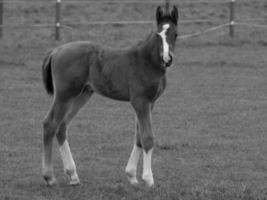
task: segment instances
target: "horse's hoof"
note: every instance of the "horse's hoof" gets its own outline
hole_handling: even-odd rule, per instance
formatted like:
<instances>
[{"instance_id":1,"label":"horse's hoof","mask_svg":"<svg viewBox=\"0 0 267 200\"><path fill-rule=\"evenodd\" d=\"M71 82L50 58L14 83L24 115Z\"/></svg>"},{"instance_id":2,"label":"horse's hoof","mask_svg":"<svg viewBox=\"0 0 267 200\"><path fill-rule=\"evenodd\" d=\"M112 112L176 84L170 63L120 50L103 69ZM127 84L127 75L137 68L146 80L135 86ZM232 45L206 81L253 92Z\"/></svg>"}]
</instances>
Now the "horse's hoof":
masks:
<instances>
[{"instance_id":1,"label":"horse's hoof","mask_svg":"<svg viewBox=\"0 0 267 200\"><path fill-rule=\"evenodd\" d=\"M134 186L139 184L138 180L136 179L138 178L131 178L133 179L128 179L131 185L135 185Z\"/></svg>"},{"instance_id":2,"label":"horse's hoof","mask_svg":"<svg viewBox=\"0 0 267 200\"><path fill-rule=\"evenodd\" d=\"M74 180L70 180L69 185L72 186L76 186L81 184L79 179L72 179Z\"/></svg>"},{"instance_id":3,"label":"horse's hoof","mask_svg":"<svg viewBox=\"0 0 267 200\"><path fill-rule=\"evenodd\" d=\"M45 180L48 187L51 187L56 184L56 180L54 176L50 177L52 176L44 176L44 180Z\"/></svg>"},{"instance_id":4,"label":"horse's hoof","mask_svg":"<svg viewBox=\"0 0 267 200\"><path fill-rule=\"evenodd\" d=\"M139 183L136 177L136 175L131 174L133 173L127 172L126 173L127 178L131 185L138 185Z\"/></svg>"},{"instance_id":5,"label":"horse's hoof","mask_svg":"<svg viewBox=\"0 0 267 200\"><path fill-rule=\"evenodd\" d=\"M127 178L131 185L138 185L139 183L136 177L133 177L127 176Z\"/></svg>"},{"instance_id":6,"label":"horse's hoof","mask_svg":"<svg viewBox=\"0 0 267 200\"><path fill-rule=\"evenodd\" d=\"M70 180L69 185L74 186L80 185L80 181L78 176L79 175L75 174L71 176L70 175Z\"/></svg>"},{"instance_id":7,"label":"horse's hoof","mask_svg":"<svg viewBox=\"0 0 267 200\"><path fill-rule=\"evenodd\" d=\"M69 185L74 186L79 185L80 183L80 181L76 171L70 170L65 170L65 174L68 176L70 181L69 180Z\"/></svg>"},{"instance_id":8,"label":"horse's hoof","mask_svg":"<svg viewBox=\"0 0 267 200\"><path fill-rule=\"evenodd\" d=\"M152 175L148 174L147 175L143 175L143 177L142 178L146 185L146 186L150 187L150 188L154 186L154 180Z\"/></svg>"}]
</instances>

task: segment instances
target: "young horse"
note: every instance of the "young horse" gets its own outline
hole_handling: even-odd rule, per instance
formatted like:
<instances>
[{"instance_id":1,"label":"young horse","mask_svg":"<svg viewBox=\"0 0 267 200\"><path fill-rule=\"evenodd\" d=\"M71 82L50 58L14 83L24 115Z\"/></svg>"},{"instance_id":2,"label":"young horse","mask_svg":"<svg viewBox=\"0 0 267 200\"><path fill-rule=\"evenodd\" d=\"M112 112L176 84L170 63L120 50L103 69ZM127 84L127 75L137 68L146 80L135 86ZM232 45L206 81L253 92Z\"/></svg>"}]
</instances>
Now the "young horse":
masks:
<instances>
[{"instance_id":1,"label":"young horse","mask_svg":"<svg viewBox=\"0 0 267 200\"><path fill-rule=\"evenodd\" d=\"M48 94L54 94L53 103L43 123L43 141L44 145L42 163L42 170L43 176L48 185L53 185L56 181L53 171L52 160L52 148L54 135L57 139L59 144L59 149L63 163L65 172L69 177L71 185L75 185L80 183L75 164L67 139L67 128L69 123L79 110L95 92L107 97L118 100L129 101L133 107L136 113L136 125L135 142L126 167L126 174L131 184L137 184L136 171L139 158L143 151L143 169L142 178L148 186L153 186L154 182L151 166L151 160L154 140L151 125L151 111L156 100L160 96L164 90L166 85L166 78L165 76L166 68L172 64L173 54L177 33L178 11L175 5L170 13L166 8L165 13L160 6L156 9L157 32L150 35L145 41L127 49L112 49L99 46L90 42L77 42L69 43L54 49L45 57L42 69L43 81Z\"/></svg>"}]
</instances>

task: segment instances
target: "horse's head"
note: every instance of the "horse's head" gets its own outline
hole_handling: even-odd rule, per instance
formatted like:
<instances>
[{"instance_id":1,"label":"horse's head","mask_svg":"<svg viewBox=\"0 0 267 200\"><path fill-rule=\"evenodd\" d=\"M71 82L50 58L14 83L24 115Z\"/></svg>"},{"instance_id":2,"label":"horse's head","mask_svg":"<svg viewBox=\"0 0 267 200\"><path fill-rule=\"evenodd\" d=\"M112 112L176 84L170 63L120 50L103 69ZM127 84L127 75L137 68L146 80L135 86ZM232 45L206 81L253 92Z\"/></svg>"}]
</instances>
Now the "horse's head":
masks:
<instances>
[{"instance_id":1,"label":"horse's head","mask_svg":"<svg viewBox=\"0 0 267 200\"><path fill-rule=\"evenodd\" d=\"M175 43L177 38L177 30L178 20L179 16L177 7L175 6L174 5L170 13L168 9L167 10L166 8L165 13L160 6L159 6L156 11L157 29L157 35L159 42L159 46L160 52L159 52L162 64L160 65L164 68L170 66L172 63L173 56L173 52L175 47Z\"/></svg>"}]
</instances>

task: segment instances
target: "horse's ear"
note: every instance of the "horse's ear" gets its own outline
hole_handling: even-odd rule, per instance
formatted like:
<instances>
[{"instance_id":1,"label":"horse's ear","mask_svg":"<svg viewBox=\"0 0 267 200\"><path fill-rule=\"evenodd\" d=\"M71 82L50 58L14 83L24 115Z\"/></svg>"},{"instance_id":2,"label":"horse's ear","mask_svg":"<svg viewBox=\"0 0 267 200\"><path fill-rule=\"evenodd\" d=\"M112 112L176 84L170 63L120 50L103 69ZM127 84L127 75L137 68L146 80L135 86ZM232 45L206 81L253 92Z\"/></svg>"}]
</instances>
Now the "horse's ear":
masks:
<instances>
[{"instance_id":1,"label":"horse's ear","mask_svg":"<svg viewBox=\"0 0 267 200\"><path fill-rule=\"evenodd\" d=\"M157 24L159 24L163 16L163 12L161 7L159 5L156 10L156 16Z\"/></svg>"},{"instance_id":2,"label":"horse's ear","mask_svg":"<svg viewBox=\"0 0 267 200\"><path fill-rule=\"evenodd\" d=\"M178 10L176 6L173 6L173 8L171 12L171 17L174 23L177 24L179 18L179 14Z\"/></svg>"}]
</instances>

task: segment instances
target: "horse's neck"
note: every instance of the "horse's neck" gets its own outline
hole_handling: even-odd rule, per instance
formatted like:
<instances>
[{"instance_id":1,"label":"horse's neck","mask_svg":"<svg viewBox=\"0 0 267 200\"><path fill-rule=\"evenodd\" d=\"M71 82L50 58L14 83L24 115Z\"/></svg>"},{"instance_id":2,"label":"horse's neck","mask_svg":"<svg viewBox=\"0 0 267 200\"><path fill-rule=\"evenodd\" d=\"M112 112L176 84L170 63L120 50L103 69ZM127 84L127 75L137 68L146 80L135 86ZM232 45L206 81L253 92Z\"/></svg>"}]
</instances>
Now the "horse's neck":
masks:
<instances>
[{"instance_id":1,"label":"horse's neck","mask_svg":"<svg viewBox=\"0 0 267 200\"><path fill-rule=\"evenodd\" d=\"M145 55L150 52L148 51L153 48L153 41L152 41L154 36L151 34L144 40L139 42L134 48L135 49L136 49L143 55Z\"/></svg>"},{"instance_id":2,"label":"horse's neck","mask_svg":"<svg viewBox=\"0 0 267 200\"><path fill-rule=\"evenodd\" d=\"M145 49L146 48L153 48L156 44L156 34L154 33L150 33L150 34L144 42Z\"/></svg>"},{"instance_id":3,"label":"horse's neck","mask_svg":"<svg viewBox=\"0 0 267 200\"><path fill-rule=\"evenodd\" d=\"M157 51L156 49L158 44L157 43L157 39L155 33L154 33L150 35L149 36L143 43L141 47L141 51L142 55L146 55L144 56L151 61L153 60L153 61L155 60L157 56L161 56L160 55L156 55Z\"/></svg>"},{"instance_id":4,"label":"horse's neck","mask_svg":"<svg viewBox=\"0 0 267 200\"><path fill-rule=\"evenodd\" d=\"M157 48L160 48L156 34L157 33L152 33L154 34L150 34L144 42L140 43L139 47L138 47L136 52L139 58L139 59L143 65L142 65L147 72L149 71L149 77L154 80L160 78L162 78L165 74L165 69L162 68L161 65L160 50Z\"/></svg>"}]
</instances>

